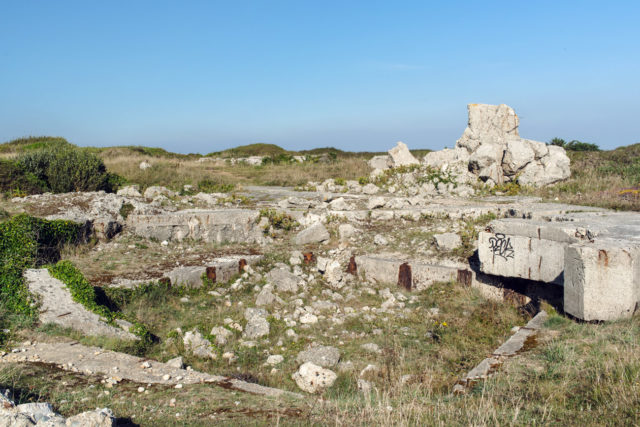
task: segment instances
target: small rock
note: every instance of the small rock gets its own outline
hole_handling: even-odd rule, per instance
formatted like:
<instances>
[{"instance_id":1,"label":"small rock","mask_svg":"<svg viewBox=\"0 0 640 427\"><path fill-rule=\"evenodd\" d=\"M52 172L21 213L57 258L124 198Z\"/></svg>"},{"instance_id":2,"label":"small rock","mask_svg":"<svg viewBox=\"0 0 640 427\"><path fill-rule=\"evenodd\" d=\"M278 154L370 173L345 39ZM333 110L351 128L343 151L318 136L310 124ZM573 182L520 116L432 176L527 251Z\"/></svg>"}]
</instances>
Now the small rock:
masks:
<instances>
[{"instance_id":1,"label":"small rock","mask_svg":"<svg viewBox=\"0 0 640 427\"><path fill-rule=\"evenodd\" d=\"M178 356L166 362L167 365L174 368L181 369L182 369L184 365L182 356Z\"/></svg>"},{"instance_id":2,"label":"small rock","mask_svg":"<svg viewBox=\"0 0 640 427\"><path fill-rule=\"evenodd\" d=\"M338 364L340 357L340 353L338 349L330 346L317 345L311 347L308 349L299 353L296 360L299 363L303 363L310 362L324 368L332 368Z\"/></svg>"},{"instance_id":3,"label":"small rock","mask_svg":"<svg viewBox=\"0 0 640 427\"><path fill-rule=\"evenodd\" d=\"M374 243L375 245L384 246L388 244L388 240L386 238L379 234L376 234L374 238Z\"/></svg>"},{"instance_id":4,"label":"small rock","mask_svg":"<svg viewBox=\"0 0 640 427\"><path fill-rule=\"evenodd\" d=\"M366 343L361 345L361 348L368 352L373 353L381 353L381 351L378 345L374 343Z\"/></svg>"},{"instance_id":5,"label":"small rock","mask_svg":"<svg viewBox=\"0 0 640 427\"><path fill-rule=\"evenodd\" d=\"M337 376L332 370L325 369L310 362L307 362L300 366L299 370L291 376L301 390L310 393L314 393L332 386L337 378Z\"/></svg>"},{"instance_id":6,"label":"small rock","mask_svg":"<svg viewBox=\"0 0 640 427\"><path fill-rule=\"evenodd\" d=\"M266 363L269 365L274 366L283 362L284 361L284 357L281 355L271 355L267 358Z\"/></svg>"}]
</instances>

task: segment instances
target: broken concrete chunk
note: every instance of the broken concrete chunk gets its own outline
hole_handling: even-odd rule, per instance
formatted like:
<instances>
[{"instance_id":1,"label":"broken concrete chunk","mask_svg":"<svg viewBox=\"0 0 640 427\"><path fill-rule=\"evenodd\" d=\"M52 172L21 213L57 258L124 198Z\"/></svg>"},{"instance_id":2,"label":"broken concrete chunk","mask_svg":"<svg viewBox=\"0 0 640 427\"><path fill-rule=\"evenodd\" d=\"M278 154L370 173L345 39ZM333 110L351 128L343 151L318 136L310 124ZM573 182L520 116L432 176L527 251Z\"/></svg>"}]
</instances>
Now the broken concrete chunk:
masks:
<instances>
[{"instance_id":1,"label":"broken concrete chunk","mask_svg":"<svg viewBox=\"0 0 640 427\"><path fill-rule=\"evenodd\" d=\"M461 246L462 242L460 236L456 233L443 233L434 235L434 240L437 248L442 251L450 251L455 249Z\"/></svg>"},{"instance_id":2,"label":"broken concrete chunk","mask_svg":"<svg viewBox=\"0 0 640 427\"><path fill-rule=\"evenodd\" d=\"M327 230L321 222L317 222L298 233L295 238L295 243L300 245L323 242L329 240L330 236Z\"/></svg>"},{"instance_id":3,"label":"broken concrete chunk","mask_svg":"<svg viewBox=\"0 0 640 427\"><path fill-rule=\"evenodd\" d=\"M406 144L402 142L397 142L396 146L388 151L390 159L391 167L396 168L402 166L419 165L420 163L410 152Z\"/></svg>"}]
</instances>

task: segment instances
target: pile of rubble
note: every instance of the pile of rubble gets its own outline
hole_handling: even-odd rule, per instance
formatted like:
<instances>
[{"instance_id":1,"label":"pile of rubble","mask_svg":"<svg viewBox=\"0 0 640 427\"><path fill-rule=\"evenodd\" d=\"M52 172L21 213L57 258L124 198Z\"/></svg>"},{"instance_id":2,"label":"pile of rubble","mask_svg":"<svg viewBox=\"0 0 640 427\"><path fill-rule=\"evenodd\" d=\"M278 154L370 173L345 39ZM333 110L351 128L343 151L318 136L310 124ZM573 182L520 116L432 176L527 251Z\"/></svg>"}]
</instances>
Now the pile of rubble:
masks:
<instances>
[{"instance_id":1,"label":"pile of rubble","mask_svg":"<svg viewBox=\"0 0 640 427\"><path fill-rule=\"evenodd\" d=\"M420 187L413 193L426 195L445 194L468 196L473 194L473 186L480 181L492 187L496 185L517 180L520 185L543 186L567 179L570 175L569 160L563 147L549 146L541 142L520 138L518 133L519 119L514 110L506 105L468 104L468 126L454 148L428 153L421 162L412 155L405 144L400 142L385 155L372 157L369 163L373 170L371 178L374 182L395 169L401 170L386 187L391 189Z\"/></svg>"},{"instance_id":2,"label":"pile of rubble","mask_svg":"<svg viewBox=\"0 0 640 427\"><path fill-rule=\"evenodd\" d=\"M52 406L45 402L17 404L11 399L9 390L4 390L4 392L0 392L0 425L5 426L25 426L69 427L73 426L92 427L107 427L116 425L116 420L111 411L107 408L97 409L93 411L89 411L67 418L55 412Z\"/></svg>"}]
</instances>

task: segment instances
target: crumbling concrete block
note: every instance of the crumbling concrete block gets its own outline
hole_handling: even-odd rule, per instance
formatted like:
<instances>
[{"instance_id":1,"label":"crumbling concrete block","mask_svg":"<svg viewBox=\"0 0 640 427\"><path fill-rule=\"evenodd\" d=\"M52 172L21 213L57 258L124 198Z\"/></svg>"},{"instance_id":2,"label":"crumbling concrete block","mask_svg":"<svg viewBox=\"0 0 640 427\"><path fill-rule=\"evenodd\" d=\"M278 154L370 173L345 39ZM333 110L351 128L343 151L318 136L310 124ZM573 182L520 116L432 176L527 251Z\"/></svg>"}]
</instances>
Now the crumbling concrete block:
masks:
<instances>
[{"instance_id":1,"label":"crumbling concrete block","mask_svg":"<svg viewBox=\"0 0 640 427\"><path fill-rule=\"evenodd\" d=\"M591 244L575 244L568 247L565 254L564 307L566 312L580 319L589 321L596 320L612 320L632 317L640 298L640 247L619 242L610 241Z\"/></svg>"},{"instance_id":2,"label":"crumbling concrete block","mask_svg":"<svg viewBox=\"0 0 640 427\"><path fill-rule=\"evenodd\" d=\"M173 286L185 286L191 288L198 288L203 286L203 280L205 277L214 283L224 283L229 281L233 276L242 272L244 266L253 264L263 258L259 255L249 255L240 257L224 257L218 258L201 266L184 266L178 267L167 273L165 275Z\"/></svg>"}]
</instances>

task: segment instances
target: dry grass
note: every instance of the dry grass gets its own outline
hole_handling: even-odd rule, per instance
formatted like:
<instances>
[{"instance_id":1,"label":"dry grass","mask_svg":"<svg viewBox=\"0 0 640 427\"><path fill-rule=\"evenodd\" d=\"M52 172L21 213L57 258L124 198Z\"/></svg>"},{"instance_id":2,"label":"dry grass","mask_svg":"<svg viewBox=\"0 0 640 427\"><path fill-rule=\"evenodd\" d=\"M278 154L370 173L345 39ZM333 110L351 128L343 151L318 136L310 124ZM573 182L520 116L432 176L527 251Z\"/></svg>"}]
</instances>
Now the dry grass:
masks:
<instances>
[{"instance_id":1,"label":"dry grass","mask_svg":"<svg viewBox=\"0 0 640 427\"><path fill-rule=\"evenodd\" d=\"M622 210L640 210L640 193L638 189L640 184L640 143L629 146L619 148L615 150L598 152L567 152L571 160L571 178L564 182L543 189L529 190L528 193L540 196L549 200L556 200L567 203L589 205Z\"/></svg>"},{"instance_id":2,"label":"dry grass","mask_svg":"<svg viewBox=\"0 0 640 427\"><path fill-rule=\"evenodd\" d=\"M200 162L196 160L187 160L131 155L105 156L101 154L108 170L126 178L129 183L139 184L143 188L154 185L160 185L179 190L186 184L194 185L203 180L208 179L222 184L296 186L305 184L310 181L322 181L330 178L357 179L362 176L368 176L370 169L363 157L340 158L332 163L307 163L282 164L259 166L252 166L244 164L215 166L212 162ZM146 170L140 170L139 164L146 160L153 166Z\"/></svg>"}]
</instances>

